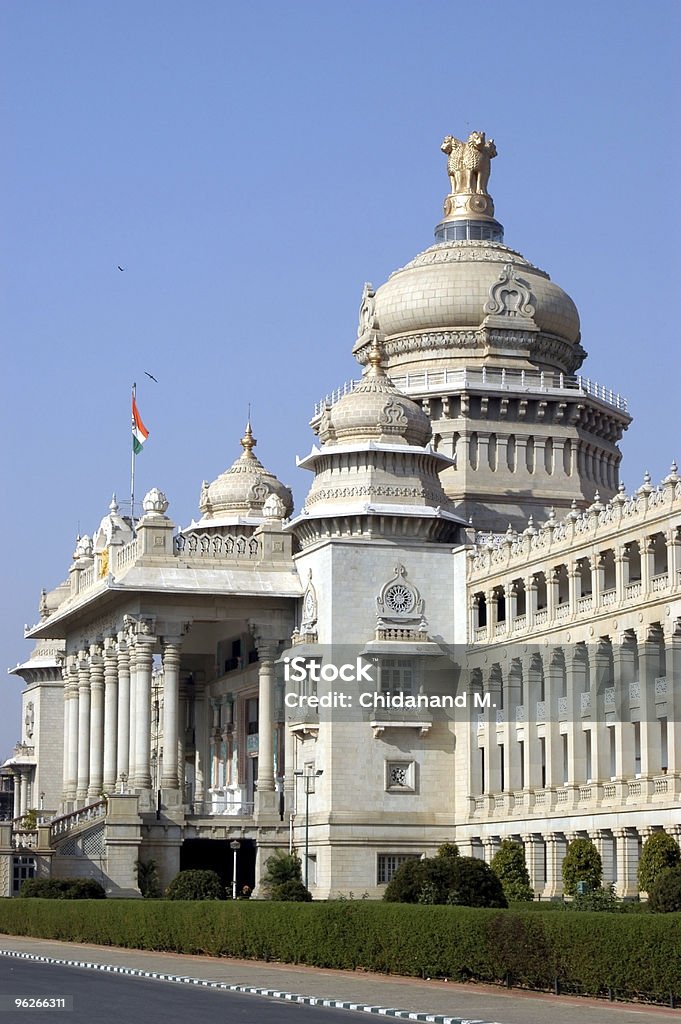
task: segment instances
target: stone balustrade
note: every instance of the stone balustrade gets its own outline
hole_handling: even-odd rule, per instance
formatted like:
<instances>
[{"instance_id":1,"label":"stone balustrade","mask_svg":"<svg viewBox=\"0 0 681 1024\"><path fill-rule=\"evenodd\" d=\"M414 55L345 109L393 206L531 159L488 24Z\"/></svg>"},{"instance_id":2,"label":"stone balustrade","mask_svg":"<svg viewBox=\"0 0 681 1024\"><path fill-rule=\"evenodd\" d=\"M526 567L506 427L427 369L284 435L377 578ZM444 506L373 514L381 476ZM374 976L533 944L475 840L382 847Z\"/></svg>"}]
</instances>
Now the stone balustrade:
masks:
<instances>
[{"instance_id":1,"label":"stone balustrade","mask_svg":"<svg viewBox=\"0 0 681 1024\"><path fill-rule=\"evenodd\" d=\"M107 812L107 800L102 800L54 819L50 824L50 838L51 844L85 822L89 822L105 816Z\"/></svg>"}]
</instances>

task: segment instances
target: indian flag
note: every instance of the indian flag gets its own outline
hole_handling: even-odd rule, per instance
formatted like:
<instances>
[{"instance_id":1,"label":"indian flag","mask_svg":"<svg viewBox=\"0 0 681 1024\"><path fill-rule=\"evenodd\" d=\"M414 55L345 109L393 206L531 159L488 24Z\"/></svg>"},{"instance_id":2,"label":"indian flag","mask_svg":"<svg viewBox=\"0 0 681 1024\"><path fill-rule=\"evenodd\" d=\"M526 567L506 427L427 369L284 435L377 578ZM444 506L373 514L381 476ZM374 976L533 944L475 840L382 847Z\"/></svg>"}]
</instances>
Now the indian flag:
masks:
<instances>
[{"instance_id":1,"label":"indian flag","mask_svg":"<svg viewBox=\"0 0 681 1024\"><path fill-rule=\"evenodd\" d=\"M138 454L142 450L142 446L149 436L149 432L143 423L137 408L134 392L132 398L132 444L134 454Z\"/></svg>"}]
</instances>

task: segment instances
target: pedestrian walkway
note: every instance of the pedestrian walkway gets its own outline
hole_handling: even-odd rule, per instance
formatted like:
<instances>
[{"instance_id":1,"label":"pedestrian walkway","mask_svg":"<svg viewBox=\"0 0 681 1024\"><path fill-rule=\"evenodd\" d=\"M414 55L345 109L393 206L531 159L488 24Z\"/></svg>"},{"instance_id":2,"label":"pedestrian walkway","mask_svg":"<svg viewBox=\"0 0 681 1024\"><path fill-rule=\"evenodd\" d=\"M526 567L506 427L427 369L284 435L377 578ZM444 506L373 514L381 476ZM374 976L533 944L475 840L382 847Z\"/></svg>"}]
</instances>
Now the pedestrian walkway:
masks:
<instances>
[{"instance_id":1,"label":"pedestrian walkway","mask_svg":"<svg viewBox=\"0 0 681 1024\"><path fill-rule=\"evenodd\" d=\"M163 953L0 935L0 950L9 950L58 959L84 961L88 963L205 980L238 986L276 991L281 999L293 994L373 1007L373 1014L381 1007L432 1015L437 1020L447 1017L493 1024L659 1024L681 1020L680 1011L664 1008L508 990L488 986L413 979L365 973L315 969L303 966Z\"/></svg>"}]
</instances>

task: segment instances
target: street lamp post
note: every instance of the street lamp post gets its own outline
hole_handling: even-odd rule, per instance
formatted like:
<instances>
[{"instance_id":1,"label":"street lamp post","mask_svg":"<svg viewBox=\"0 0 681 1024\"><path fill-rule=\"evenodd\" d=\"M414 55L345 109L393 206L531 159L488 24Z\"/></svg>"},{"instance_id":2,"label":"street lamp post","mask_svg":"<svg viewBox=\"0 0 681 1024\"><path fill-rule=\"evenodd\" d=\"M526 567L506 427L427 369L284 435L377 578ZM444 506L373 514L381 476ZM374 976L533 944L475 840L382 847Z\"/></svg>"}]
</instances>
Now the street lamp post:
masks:
<instances>
[{"instance_id":1,"label":"street lamp post","mask_svg":"<svg viewBox=\"0 0 681 1024\"><path fill-rule=\"evenodd\" d=\"M236 901L237 895L237 854L241 844L238 840L232 840L230 843L230 848L233 852L233 867L232 890L232 899Z\"/></svg>"},{"instance_id":2,"label":"street lamp post","mask_svg":"<svg viewBox=\"0 0 681 1024\"><path fill-rule=\"evenodd\" d=\"M315 780L323 774L323 769L317 769L316 772L299 770L294 771L294 776L303 777L305 781L305 859L304 882L306 889L309 889L309 798L310 794L315 792Z\"/></svg>"}]
</instances>

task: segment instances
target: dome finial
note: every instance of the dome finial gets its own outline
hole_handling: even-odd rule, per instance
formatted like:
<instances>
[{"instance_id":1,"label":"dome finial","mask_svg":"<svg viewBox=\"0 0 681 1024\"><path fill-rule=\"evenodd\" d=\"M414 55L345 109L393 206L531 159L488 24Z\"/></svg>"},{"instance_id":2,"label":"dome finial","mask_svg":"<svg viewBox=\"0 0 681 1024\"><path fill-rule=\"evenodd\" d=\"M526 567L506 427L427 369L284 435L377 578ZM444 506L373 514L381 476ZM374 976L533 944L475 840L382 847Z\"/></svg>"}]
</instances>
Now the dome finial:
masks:
<instances>
[{"instance_id":1,"label":"dome finial","mask_svg":"<svg viewBox=\"0 0 681 1024\"><path fill-rule=\"evenodd\" d=\"M435 234L438 241L477 239L503 241L503 227L494 218L494 204L488 190L491 162L498 153L493 139L487 139L485 132L473 131L463 140L447 134L440 147L447 157L447 171L450 181L450 191L444 202L444 220L436 228Z\"/></svg>"},{"instance_id":2,"label":"dome finial","mask_svg":"<svg viewBox=\"0 0 681 1024\"><path fill-rule=\"evenodd\" d=\"M250 404L249 407L249 415L246 426L244 435L241 439L240 442L244 450L244 457L249 458L256 458L253 454L253 449L257 444L257 440L254 438L250 421Z\"/></svg>"},{"instance_id":3,"label":"dome finial","mask_svg":"<svg viewBox=\"0 0 681 1024\"><path fill-rule=\"evenodd\" d=\"M369 350L368 360L369 366L366 372L366 376L377 377L385 377L386 375L382 365L382 357L383 355L381 346L375 334Z\"/></svg>"}]
</instances>

